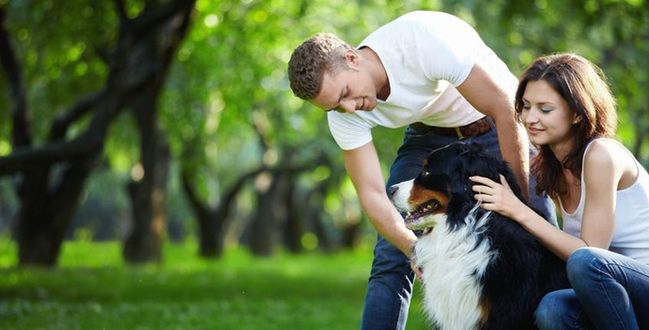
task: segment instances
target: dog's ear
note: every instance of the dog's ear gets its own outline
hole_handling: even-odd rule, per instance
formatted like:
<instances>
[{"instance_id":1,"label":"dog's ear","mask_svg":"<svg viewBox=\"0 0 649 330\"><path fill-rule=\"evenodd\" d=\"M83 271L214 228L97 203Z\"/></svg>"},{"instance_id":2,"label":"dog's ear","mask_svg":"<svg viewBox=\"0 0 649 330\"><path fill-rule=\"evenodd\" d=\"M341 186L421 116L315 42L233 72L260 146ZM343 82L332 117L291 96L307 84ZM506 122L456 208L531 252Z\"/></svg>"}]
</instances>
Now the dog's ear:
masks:
<instances>
[{"instance_id":1,"label":"dog's ear","mask_svg":"<svg viewBox=\"0 0 649 330\"><path fill-rule=\"evenodd\" d=\"M504 161L496 156L485 151L483 147L479 144L471 142L460 141L452 144L440 150L438 156L445 161L435 161L446 169L441 172L449 175L448 182L454 183L450 190L455 193L464 194L472 190L473 182L468 178L472 176L481 176L486 177L496 182L500 182L500 174L504 176L516 196L523 200L520 187L512 171ZM442 152L445 157L442 157Z\"/></svg>"}]
</instances>

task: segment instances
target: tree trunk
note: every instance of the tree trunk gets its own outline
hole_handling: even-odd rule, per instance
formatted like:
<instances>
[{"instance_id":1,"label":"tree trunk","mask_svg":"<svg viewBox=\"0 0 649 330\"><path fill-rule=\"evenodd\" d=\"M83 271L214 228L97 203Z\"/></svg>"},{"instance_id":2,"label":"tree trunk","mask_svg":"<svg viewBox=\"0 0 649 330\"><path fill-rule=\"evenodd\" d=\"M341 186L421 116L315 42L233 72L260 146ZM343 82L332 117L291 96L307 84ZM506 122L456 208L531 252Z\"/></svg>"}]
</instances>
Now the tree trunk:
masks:
<instances>
[{"instance_id":1,"label":"tree trunk","mask_svg":"<svg viewBox=\"0 0 649 330\"><path fill-rule=\"evenodd\" d=\"M219 257L222 253L224 248L224 240L228 225L229 216L238 194L248 181L253 179L266 168L260 167L242 175L237 180L219 199L220 203L215 207L211 208L205 203L200 200L192 183L192 173L187 167L183 167L181 177L182 187L199 224L198 230L199 244L199 253L202 257L211 258Z\"/></svg>"},{"instance_id":2,"label":"tree trunk","mask_svg":"<svg viewBox=\"0 0 649 330\"><path fill-rule=\"evenodd\" d=\"M284 198L284 203L286 206L286 215L284 235L284 243L289 252L298 253L303 251L302 240L302 236L304 232L304 206L306 203L303 196L299 196L297 193L297 184L296 179L293 175L289 175L285 178L287 187Z\"/></svg>"},{"instance_id":3,"label":"tree trunk","mask_svg":"<svg viewBox=\"0 0 649 330\"><path fill-rule=\"evenodd\" d=\"M59 184L52 187L48 186L49 173L42 171L31 171L34 175L21 184L20 206L16 230L19 254L19 265L28 265L55 266L57 261L66 230L72 221L75 211L79 205L80 197L88 177L95 165L96 156L84 159L69 163L61 175Z\"/></svg>"},{"instance_id":4,"label":"tree trunk","mask_svg":"<svg viewBox=\"0 0 649 330\"><path fill-rule=\"evenodd\" d=\"M7 74L14 104L12 154L0 158L0 174L20 173L20 180L16 186L21 205L17 215L16 228L20 265L36 264L50 267L56 264L65 231L70 223L86 181L101 155L109 126L119 113L144 86L156 85L160 86L180 41L184 36L194 1L175 0L162 3L147 2L147 8L136 18L128 18L122 2L116 2L121 25L115 48L107 62L109 71L107 80L103 90L90 97L82 99L55 120L51 127L50 138L46 144L36 147L32 146L25 96L20 75L20 68L11 48L4 24L4 7L0 5L0 61ZM66 140L66 134L70 126L92 111L93 115L87 129L76 137ZM137 46L148 39L162 40L156 52L147 53ZM159 29L160 24L174 31ZM165 200L153 198L156 202ZM156 34L164 34L158 39Z\"/></svg>"},{"instance_id":5,"label":"tree trunk","mask_svg":"<svg viewBox=\"0 0 649 330\"><path fill-rule=\"evenodd\" d=\"M307 201L311 194L307 194L306 198L296 198L297 179L301 173L313 168L313 164L319 164L323 162L319 157L302 163L289 165L281 164L269 171L264 173L257 178L256 189L257 206L256 211L244 232L243 240L250 248L253 254L259 256L268 256L273 254L275 247L280 241L280 235L284 234L283 238L287 248L294 253L302 250L301 238L304 231L305 208L307 208Z\"/></svg>"},{"instance_id":6,"label":"tree trunk","mask_svg":"<svg viewBox=\"0 0 649 330\"><path fill-rule=\"evenodd\" d=\"M210 221L216 217L213 216L199 217L199 255L206 258L217 258L222 254L224 246L224 236L222 231L220 230L222 222L220 221Z\"/></svg>"},{"instance_id":7,"label":"tree trunk","mask_svg":"<svg viewBox=\"0 0 649 330\"><path fill-rule=\"evenodd\" d=\"M152 65L159 68L153 77L151 83L147 85L143 91L129 100L131 111L136 119L140 135L140 150L142 177L134 179L128 186L128 190L133 212L133 221L131 230L124 244L123 254L126 261L131 263L156 262L161 261L162 238L166 225L166 188L170 155L169 147L157 121L158 98L164 82L173 56L188 27L191 9L181 11L169 19L167 23L158 28L148 31L143 41L137 44L134 51L134 62L137 67L146 67Z\"/></svg>"},{"instance_id":8,"label":"tree trunk","mask_svg":"<svg viewBox=\"0 0 649 330\"><path fill-rule=\"evenodd\" d=\"M286 188L285 176L283 172L268 173L270 182L267 188L263 187L257 191L257 203L256 214L248 225L250 232L250 246L252 254L258 256L268 256L272 255L279 239L279 228L281 219L284 219L286 213L285 204L282 203Z\"/></svg>"},{"instance_id":9,"label":"tree trunk","mask_svg":"<svg viewBox=\"0 0 649 330\"><path fill-rule=\"evenodd\" d=\"M166 224L166 187L170 157L169 147L152 118L146 126L140 126L141 138L141 146L143 177L139 180L132 181L128 186L128 190L133 212L132 227L124 246L123 254L125 261L132 263L155 262L161 261L162 251L162 239Z\"/></svg>"},{"instance_id":10,"label":"tree trunk","mask_svg":"<svg viewBox=\"0 0 649 330\"><path fill-rule=\"evenodd\" d=\"M327 251L333 249L332 241L325 227L322 214L324 213L323 207L330 180L327 180L317 186L307 194L306 203L307 218L318 241L318 248Z\"/></svg>"},{"instance_id":11,"label":"tree trunk","mask_svg":"<svg viewBox=\"0 0 649 330\"><path fill-rule=\"evenodd\" d=\"M20 201L15 230L18 247L18 258L20 266L31 265L52 266L56 265L66 229L72 220L73 214L78 205L81 192L99 152L95 152L83 157L76 158L59 166L64 167L57 184L50 187L51 164L22 164L20 181L16 185L17 194ZM0 61L7 74L13 102L12 117L12 144L15 149L32 148L31 127L28 121L26 95L21 74L21 67L16 57L4 24L5 8L0 6ZM57 140L61 136L54 134L50 139Z\"/></svg>"},{"instance_id":12,"label":"tree trunk","mask_svg":"<svg viewBox=\"0 0 649 330\"><path fill-rule=\"evenodd\" d=\"M345 224L342 229L342 248L351 250L358 246L360 239L361 225L362 223L359 218L357 222L350 222Z\"/></svg>"}]
</instances>

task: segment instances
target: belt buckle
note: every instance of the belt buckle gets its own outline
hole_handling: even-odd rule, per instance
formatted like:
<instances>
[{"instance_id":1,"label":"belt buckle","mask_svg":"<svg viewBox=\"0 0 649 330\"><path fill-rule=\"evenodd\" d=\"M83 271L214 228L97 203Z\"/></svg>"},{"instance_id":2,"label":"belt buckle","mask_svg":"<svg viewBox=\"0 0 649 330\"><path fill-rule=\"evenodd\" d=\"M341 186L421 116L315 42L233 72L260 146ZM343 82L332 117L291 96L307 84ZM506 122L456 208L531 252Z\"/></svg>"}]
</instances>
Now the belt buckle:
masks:
<instances>
[{"instance_id":1,"label":"belt buckle","mask_svg":"<svg viewBox=\"0 0 649 330\"><path fill-rule=\"evenodd\" d=\"M459 139L464 139L465 137L462 133L460 127L454 127L454 129Z\"/></svg>"}]
</instances>

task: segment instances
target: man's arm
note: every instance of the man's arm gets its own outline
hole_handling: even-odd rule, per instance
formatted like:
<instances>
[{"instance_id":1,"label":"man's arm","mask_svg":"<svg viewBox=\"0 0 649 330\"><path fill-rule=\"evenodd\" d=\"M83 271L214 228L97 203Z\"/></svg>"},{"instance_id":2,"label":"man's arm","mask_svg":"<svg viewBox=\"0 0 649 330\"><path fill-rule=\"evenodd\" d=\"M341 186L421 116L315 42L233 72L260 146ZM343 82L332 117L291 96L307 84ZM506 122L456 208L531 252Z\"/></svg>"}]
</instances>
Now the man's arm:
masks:
<instances>
[{"instance_id":1,"label":"man's arm","mask_svg":"<svg viewBox=\"0 0 649 330\"><path fill-rule=\"evenodd\" d=\"M463 83L456 88L470 104L476 109L486 115L491 116L496 125L500 148L503 158L513 170L517 178L526 199L528 196L529 164L528 156L529 152L529 146L524 129L516 120L513 102L505 91L496 84L486 71L477 64L475 64L470 73Z\"/></svg>"},{"instance_id":2,"label":"man's arm","mask_svg":"<svg viewBox=\"0 0 649 330\"><path fill-rule=\"evenodd\" d=\"M370 142L354 150L347 150L343 152L345 166L348 174L351 178L356 190L363 208L373 225L381 235L405 254L406 256L411 257L412 251L416 238L413 232L407 229L401 216L391 202L386 194L383 177L380 166L378 157L373 143Z\"/></svg>"}]
</instances>

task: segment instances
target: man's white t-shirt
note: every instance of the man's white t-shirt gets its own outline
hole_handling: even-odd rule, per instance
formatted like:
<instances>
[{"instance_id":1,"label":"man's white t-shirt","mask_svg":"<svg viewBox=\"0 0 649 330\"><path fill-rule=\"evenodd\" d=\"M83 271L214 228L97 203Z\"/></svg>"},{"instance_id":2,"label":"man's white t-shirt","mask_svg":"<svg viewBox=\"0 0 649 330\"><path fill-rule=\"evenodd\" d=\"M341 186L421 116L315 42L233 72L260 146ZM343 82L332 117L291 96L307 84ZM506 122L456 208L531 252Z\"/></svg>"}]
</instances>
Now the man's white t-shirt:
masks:
<instances>
[{"instance_id":1,"label":"man's white t-shirt","mask_svg":"<svg viewBox=\"0 0 649 330\"><path fill-rule=\"evenodd\" d=\"M333 111L328 112L329 128L340 149L349 150L357 148L372 140L371 128L378 126L393 128L401 127L417 122L439 127L457 127L469 124L485 116L469 104L455 88L465 80L476 63L480 64L500 86L513 99L517 86L517 79L497 56L481 39L475 30L464 21L448 13L425 11L416 11L404 15L381 27L368 36L357 48L368 47L378 55L386 71L390 87L390 95L385 101L377 100L377 107L372 111L359 111L352 113L340 113Z\"/></svg>"}]
</instances>

